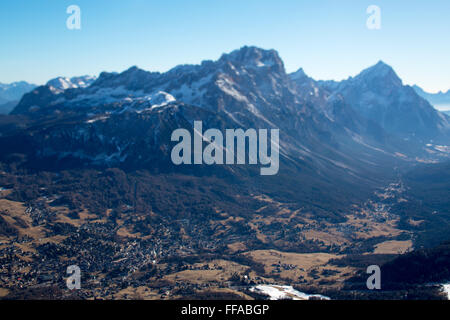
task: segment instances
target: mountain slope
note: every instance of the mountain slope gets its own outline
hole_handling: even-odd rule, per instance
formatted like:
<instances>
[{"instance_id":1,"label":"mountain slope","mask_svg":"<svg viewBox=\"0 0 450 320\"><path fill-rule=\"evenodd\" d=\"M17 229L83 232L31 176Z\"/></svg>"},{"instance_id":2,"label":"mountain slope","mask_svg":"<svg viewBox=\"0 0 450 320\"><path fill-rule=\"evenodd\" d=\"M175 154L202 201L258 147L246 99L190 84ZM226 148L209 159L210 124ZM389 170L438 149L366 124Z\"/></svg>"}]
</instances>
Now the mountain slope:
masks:
<instances>
[{"instance_id":1,"label":"mountain slope","mask_svg":"<svg viewBox=\"0 0 450 320\"><path fill-rule=\"evenodd\" d=\"M17 105L20 102L18 101L11 101L1 104L0 105L0 114L7 114L13 110Z\"/></svg>"}]
</instances>

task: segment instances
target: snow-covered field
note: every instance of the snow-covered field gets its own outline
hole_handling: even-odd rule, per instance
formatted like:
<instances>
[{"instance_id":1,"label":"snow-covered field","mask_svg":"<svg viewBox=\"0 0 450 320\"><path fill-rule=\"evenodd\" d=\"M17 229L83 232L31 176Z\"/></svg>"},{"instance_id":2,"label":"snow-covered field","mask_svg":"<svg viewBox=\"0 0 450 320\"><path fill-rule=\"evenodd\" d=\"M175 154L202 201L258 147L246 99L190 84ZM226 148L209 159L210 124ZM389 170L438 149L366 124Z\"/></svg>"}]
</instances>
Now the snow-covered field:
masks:
<instances>
[{"instance_id":1,"label":"snow-covered field","mask_svg":"<svg viewBox=\"0 0 450 320\"><path fill-rule=\"evenodd\" d=\"M272 300L290 299L295 300L308 300L312 298L320 299L325 300L330 300L330 298L320 295L309 295L302 292L296 290L291 286L267 285L258 285L251 288L250 291L261 294L269 296L271 301Z\"/></svg>"}]
</instances>

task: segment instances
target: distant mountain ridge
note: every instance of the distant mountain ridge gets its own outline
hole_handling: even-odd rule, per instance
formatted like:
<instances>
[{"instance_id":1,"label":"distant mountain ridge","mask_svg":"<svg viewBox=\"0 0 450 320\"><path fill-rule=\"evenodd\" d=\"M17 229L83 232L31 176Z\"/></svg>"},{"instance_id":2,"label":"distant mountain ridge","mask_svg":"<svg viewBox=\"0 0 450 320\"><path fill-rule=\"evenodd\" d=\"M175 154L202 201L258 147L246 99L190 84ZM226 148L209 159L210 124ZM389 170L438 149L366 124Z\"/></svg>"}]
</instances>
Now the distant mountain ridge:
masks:
<instances>
[{"instance_id":1,"label":"distant mountain ridge","mask_svg":"<svg viewBox=\"0 0 450 320\"><path fill-rule=\"evenodd\" d=\"M447 110L447 114L449 113L450 109L450 89L445 92L431 93L424 91L423 89L416 85L412 86L416 92L422 97L429 101L432 105L439 109L444 108L446 108L443 110Z\"/></svg>"},{"instance_id":2,"label":"distant mountain ridge","mask_svg":"<svg viewBox=\"0 0 450 320\"><path fill-rule=\"evenodd\" d=\"M17 104L24 94L34 89L36 85L28 83L24 81L15 82L8 84L4 84L0 83L0 114L6 114L10 112Z\"/></svg>"}]
</instances>

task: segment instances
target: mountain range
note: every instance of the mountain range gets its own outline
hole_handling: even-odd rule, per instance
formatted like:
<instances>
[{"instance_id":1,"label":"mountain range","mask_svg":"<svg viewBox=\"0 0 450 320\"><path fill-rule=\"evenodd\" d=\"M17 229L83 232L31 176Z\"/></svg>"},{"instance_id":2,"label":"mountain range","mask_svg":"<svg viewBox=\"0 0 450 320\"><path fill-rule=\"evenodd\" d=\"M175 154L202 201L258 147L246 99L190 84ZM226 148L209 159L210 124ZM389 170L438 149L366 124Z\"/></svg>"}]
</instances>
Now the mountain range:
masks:
<instances>
[{"instance_id":1,"label":"mountain range","mask_svg":"<svg viewBox=\"0 0 450 320\"><path fill-rule=\"evenodd\" d=\"M146 160L153 161L152 156L161 160L161 146L168 146L171 142L158 130L151 130L148 136L134 137L119 124L148 117L142 125L151 127L184 126L192 128L192 120L203 120L208 128L219 121L231 127L281 128L281 153L287 158L318 163L328 166L357 171L358 165L364 161L385 163L385 158L396 159L414 159L419 156L425 158L447 156L442 150L433 149L430 154L430 145L441 144L448 145L450 133L449 117L437 111L411 87L403 85L393 69L381 61L353 78L339 82L331 81L314 81L301 70L287 75L282 61L275 50L265 50L254 47L244 47L223 56L218 61L205 61L200 65L184 65L176 67L165 73L149 72L133 67L121 73L101 73L98 79L90 78L76 85L76 79L55 79L25 95L10 114L31 117L34 123L57 116L63 126L66 117L78 117L77 123L70 126L71 133L53 132L50 138L45 128L47 148L39 147L39 156L56 155L71 155L83 160L101 161L102 157L109 160L107 165L125 163L135 160L128 152L141 153L142 146L151 136L155 152L145 154ZM60 145L50 139L60 139L62 134L73 139ZM87 133L96 147L84 143ZM70 150L74 145L78 145L77 150ZM40 137L37 131L33 139Z\"/></svg>"}]
</instances>

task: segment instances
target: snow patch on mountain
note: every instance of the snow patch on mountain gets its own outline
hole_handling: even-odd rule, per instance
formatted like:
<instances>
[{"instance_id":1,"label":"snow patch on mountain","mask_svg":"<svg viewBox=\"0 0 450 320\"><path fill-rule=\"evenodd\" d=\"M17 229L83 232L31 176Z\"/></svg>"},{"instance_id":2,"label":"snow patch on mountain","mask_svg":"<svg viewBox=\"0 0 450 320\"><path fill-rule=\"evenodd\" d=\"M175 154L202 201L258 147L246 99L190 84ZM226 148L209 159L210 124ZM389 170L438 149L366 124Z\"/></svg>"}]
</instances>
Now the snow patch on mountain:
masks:
<instances>
[{"instance_id":1,"label":"snow patch on mountain","mask_svg":"<svg viewBox=\"0 0 450 320\"><path fill-rule=\"evenodd\" d=\"M59 77L49 80L46 85L49 86L52 91L56 94L60 93L68 89L85 88L91 85L97 78L93 76L80 76L78 77L74 77L70 78L64 77Z\"/></svg>"},{"instance_id":2,"label":"snow patch on mountain","mask_svg":"<svg viewBox=\"0 0 450 320\"><path fill-rule=\"evenodd\" d=\"M24 81L19 81L21 82L15 82L8 84L6 84L0 83L0 103L4 103L10 101L15 101L19 100L22 96L24 94L36 88L35 84L28 83Z\"/></svg>"}]
</instances>

